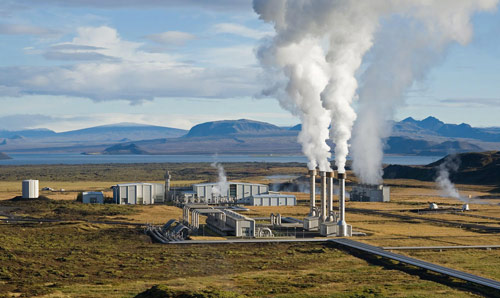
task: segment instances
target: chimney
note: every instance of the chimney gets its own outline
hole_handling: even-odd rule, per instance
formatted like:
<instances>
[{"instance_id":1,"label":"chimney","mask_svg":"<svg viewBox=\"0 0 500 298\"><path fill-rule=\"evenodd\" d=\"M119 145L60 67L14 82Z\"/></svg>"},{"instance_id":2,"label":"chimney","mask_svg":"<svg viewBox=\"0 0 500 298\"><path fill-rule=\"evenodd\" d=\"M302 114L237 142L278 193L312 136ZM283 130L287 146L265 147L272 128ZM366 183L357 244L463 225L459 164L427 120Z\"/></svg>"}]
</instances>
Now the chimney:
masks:
<instances>
[{"instance_id":1,"label":"chimney","mask_svg":"<svg viewBox=\"0 0 500 298\"><path fill-rule=\"evenodd\" d=\"M316 216L315 203L315 186L316 170L309 170L310 180L310 211L309 216Z\"/></svg>"},{"instance_id":2,"label":"chimney","mask_svg":"<svg viewBox=\"0 0 500 298\"><path fill-rule=\"evenodd\" d=\"M332 171L326 173L327 179L327 187L328 205L327 209L328 209L327 217L327 221L332 222L333 222L334 218L333 217L333 182L334 172Z\"/></svg>"},{"instance_id":3,"label":"chimney","mask_svg":"<svg viewBox=\"0 0 500 298\"><path fill-rule=\"evenodd\" d=\"M338 236L347 236L347 231L345 217L345 182L346 174L344 173L338 173L339 185L339 219L338 223L340 235Z\"/></svg>"},{"instance_id":4,"label":"chimney","mask_svg":"<svg viewBox=\"0 0 500 298\"><path fill-rule=\"evenodd\" d=\"M324 171L320 171L321 183L321 211L320 218L321 222L325 222L327 218L327 214L326 195L326 172Z\"/></svg>"}]
</instances>

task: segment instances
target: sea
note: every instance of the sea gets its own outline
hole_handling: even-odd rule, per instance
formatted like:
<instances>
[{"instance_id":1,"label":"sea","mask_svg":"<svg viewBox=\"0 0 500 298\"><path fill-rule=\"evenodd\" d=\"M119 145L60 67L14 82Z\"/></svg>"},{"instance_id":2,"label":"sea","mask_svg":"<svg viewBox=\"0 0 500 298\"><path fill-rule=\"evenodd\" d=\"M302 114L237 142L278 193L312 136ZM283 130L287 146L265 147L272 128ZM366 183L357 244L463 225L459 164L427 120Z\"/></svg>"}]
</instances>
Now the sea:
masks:
<instances>
[{"instance_id":1,"label":"sea","mask_svg":"<svg viewBox=\"0 0 500 298\"><path fill-rule=\"evenodd\" d=\"M97 164L120 163L189 163L212 162L219 162L223 163L232 162L268 162L287 163L292 162L303 163L307 163L307 158L302 155L93 155L71 154L13 154L7 154L13 159L5 160L0 160L0 165L31 165L54 164ZM399 155L385 155L382 162L386 164L411 165L425 165L441 159L444 156L421 156Z\"/></svg>"}]
</instances>

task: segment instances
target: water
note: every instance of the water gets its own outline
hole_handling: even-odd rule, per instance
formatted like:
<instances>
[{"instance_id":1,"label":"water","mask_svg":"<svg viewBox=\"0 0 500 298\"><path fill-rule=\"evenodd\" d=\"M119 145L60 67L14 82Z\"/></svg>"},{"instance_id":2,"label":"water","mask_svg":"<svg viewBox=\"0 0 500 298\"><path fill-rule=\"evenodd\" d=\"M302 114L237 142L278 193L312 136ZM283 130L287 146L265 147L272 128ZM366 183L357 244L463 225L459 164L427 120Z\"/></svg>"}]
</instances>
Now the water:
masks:
<instances>
[{"instance_id":1,"label":"water","mask_svg":"<svg viewBox=\"0 0 500 298\"><path fill-rule=\"evenodd\" d=\"M301 155L217 155L217 158L213 155L92 155L70 154L8 154L14 159L8 160L0 160L0 165L24 165L55 164L93 164L116 163L183 163L212 162L217 161L222 163L231 162L271 162L286 163L291 162L306 163L307 159ZM389 164L412 165L424 165L436 161L444 156L392 156L385 156L383 162Z\"/></svg>"}]
</instances>

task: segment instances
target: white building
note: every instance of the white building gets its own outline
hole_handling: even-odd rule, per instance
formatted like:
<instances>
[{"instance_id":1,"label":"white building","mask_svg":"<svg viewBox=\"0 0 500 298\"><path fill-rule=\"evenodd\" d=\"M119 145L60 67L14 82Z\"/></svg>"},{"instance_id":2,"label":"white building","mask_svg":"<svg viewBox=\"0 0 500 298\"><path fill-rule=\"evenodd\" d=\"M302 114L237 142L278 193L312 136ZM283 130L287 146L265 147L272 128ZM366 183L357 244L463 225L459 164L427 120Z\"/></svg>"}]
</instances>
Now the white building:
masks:
<instances>
[{"instance_id":1,"label":"white building","mask_svg":"<svg viewBox=\"0 0 500 298\"><path fill-rule=\"evenodd\" d=\"M237 201L246 205L255 206L296 206L296 198L294 195L278 194L271 193L269 194L263 194L253 195L249 197Z\"/></svg>"},{"instance_id":2,"label":"white building","mask_svg":"<svg viewBox=\"0 0 500 298\"><path fill-rule=\"evenodd\" d=\"M23 180L22 183L22 198L27 199L35 199L39 197L39 180Z\"/></svg>"},{"instance_id":3,"label":"white building","mask_svg":"<svg viewBox=\"0 0 500 298\"><path fill-rule=\"evenodd\" d=\"M352 187L350 194L350 201L369 202L390 202L390 187L382 185L370 185L360 184Z\"/></svg>"},{"instance_id":4,"label":"white building","mask_svg":"<svg viewBox=\"0 0 500 298\"><path fill-rule=\"evenodd\" d=\"M91 203L103 204L104 202L104 196L102 192L83 192L82 195L82 203L88 204Z\"/></svg>"},{"instance_id":5,"label":"white building","mask_svg":"<svg viewBox=\"0 0 500 298\"><path fill-rule=\"evenodd\" d=\"M268 185L237 182L228 182L228 189L226 194L221 194L220 197L229 198L236 201L245 198L255 195L258 195L268 193L269 189ZM216 189L218 189L218 183L202 183L200 184L193 184L193 188L192 192L185 192L190 196L196 198L198 202L203 203L215 203L218 196Z\"/></svg>"},{"instance_id":6,"label":"white building","mask_svg":"<svg viewBox=\"0 0 500 298\"><path fill-rule=\"evenodd\" d=\"M112 187L113 189L113 199L114 203L119 204L153 204L156 202L163 202L165 194L165 187L163 184L155 183L127 183L123 184L118 184Z\"/></svg>"}]
</instances>

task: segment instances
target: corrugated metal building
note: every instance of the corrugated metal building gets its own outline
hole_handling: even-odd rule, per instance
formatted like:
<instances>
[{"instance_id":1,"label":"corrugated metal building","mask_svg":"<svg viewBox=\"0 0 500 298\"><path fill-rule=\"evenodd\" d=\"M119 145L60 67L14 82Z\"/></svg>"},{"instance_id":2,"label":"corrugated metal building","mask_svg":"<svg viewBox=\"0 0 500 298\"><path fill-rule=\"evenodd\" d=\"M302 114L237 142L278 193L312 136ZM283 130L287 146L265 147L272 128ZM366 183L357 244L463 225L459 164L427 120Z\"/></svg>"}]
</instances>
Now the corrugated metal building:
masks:
<instances>
[{"instance_id":1,"label":"corrugated metal building","mask_svg":"<svg viewBox=\"0 0 500 298\"><path fill-rule=\"evenodd\" d=\"M266 193L269 191L269 187L267 185L238 182L228 182L228 189L227 194L222 194L222 196L238 200L249 197L254 195L258 195ZM202 183L200 184L193 184L193 191L195 196L203 202L211 203L215 197L214 193L214 189L218 187L218 183Z\"/></svg>"},{"instance_id":2,"label":"corrugated metal building","mask_svg":"<svg viewBox=\"0 0 500 298\"><path fill-rule=\"evenodd\" d=\"M114 203L119 204L153 204L157 201L162 202L164 201L165 192L165 188L163 184L155 183L126 183L124 184L118 184L112 187L113 189L113 195Z\"/></svg>"},{"instance_id":3,"label":"corrugated metal building","mask_svg":"<svg viewBox=\"0 0 500 298\"><path fill-rule=\"evenodd\" d=\"M390 202L390 187L382 185L370 185L360 184L352 187L350 194L350 201L369 202Z\"/></svg>"},{"instance_id":4,"label":"corrugated metal building","mask_svg":"<svg viewBox=\"0 0 500 298\"><path fill-rule=\"evenodd\" d=\"M82 195L82 203L87 203L85 204L92 203L103 204L104 202L104 196L102 192L83 192Z\"/></svg>"},{"instance_id":5,"label":"corrugated metal building","mask_svg":"<svg viewBox=\"0 0 500 298\"><path fill-rule=\"evenodd\" d=\"M238 201L246 205L257 206L296 206L296 198L294 195L278 194L270 193L272 194L265 194L253 195L249 197L243 199Z\"/></svg>"}]
</instances>

